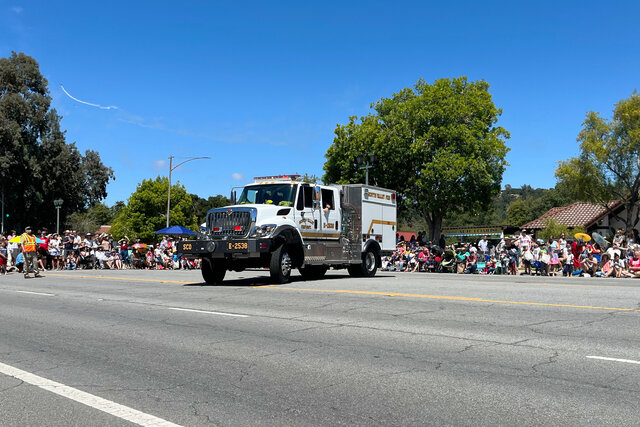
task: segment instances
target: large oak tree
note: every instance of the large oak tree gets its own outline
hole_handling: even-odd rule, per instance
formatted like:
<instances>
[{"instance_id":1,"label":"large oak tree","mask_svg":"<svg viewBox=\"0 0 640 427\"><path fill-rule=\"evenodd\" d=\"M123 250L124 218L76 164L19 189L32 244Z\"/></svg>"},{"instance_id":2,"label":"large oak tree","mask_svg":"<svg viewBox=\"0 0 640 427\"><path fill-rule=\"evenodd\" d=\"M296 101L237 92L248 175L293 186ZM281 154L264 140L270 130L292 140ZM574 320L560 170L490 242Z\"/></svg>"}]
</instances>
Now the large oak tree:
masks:
<instances>
[{"instance_id":1,"label":"large oak tree","mask_svg":"<svg viewBox=\"0 0 640 427\"><path fill-rule=\"evenodd\" d=\"M326 152L325 182L347 183L364 182L364 172L357 163L356 156L372 154L378 156L370 173L372 183L398 191L402 209L419 213L428 224L430 239L439 241L443 219L446 215L488 208L493 196L499 192L502 177L506 164L505 157L508 151L504 141L510 136L505 129L495 125L502 111L493 104L488 82L482 81L469 81L465 76L453 79L441 79L429 84L420 79L413 88L406 88L388 98L383 98L372 105L373 112L363 117L350 117L348 124L337 126L333 143Z\"/></svg>"},{"instance_id":2,"label":"large oak tree","mask_svg":"<svg viewBox=\"0 0 640 427\"><path fill-rule=\"evenodd\" d=\"M89 150L81 155L74 143L67 143L60 125L61 118L54 109L50 108L51 101L47 81L40 72L38 63L30 56L14 52L8 58L0 58L0 189L5 194L5 211L9 216L5 222L6 226L18 228L28 224L35 226L49 226L51 230L56 223L55 199L62 199L64 203L61 212L62 220L67 213L85 210L106 197L106 185L114 176L112 169L103 164L97 152Z\"/></svg>"}]
</instances>

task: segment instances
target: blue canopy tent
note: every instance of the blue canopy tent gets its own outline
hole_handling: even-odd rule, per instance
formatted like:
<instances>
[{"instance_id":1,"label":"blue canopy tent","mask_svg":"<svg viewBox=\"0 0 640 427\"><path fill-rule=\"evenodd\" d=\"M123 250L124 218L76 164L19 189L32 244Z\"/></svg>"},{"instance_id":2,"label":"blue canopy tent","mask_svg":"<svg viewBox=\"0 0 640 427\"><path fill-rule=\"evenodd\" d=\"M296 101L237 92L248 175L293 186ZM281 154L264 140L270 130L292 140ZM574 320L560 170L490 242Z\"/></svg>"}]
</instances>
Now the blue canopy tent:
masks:
<instances>
[{"instance_id":1,"label":"blue canopy tent","mask_svg":"<svg viewBox=\"0 0 640 427\"><path fill-rule=\"evenodd\" d=\"M155 234L168 235L192 236L198 235L197 234L197 233L186 228L185 227L176 225L177 226L173 226L165 228L164 228L155 232Z\"/></svg>"}]
</instances>

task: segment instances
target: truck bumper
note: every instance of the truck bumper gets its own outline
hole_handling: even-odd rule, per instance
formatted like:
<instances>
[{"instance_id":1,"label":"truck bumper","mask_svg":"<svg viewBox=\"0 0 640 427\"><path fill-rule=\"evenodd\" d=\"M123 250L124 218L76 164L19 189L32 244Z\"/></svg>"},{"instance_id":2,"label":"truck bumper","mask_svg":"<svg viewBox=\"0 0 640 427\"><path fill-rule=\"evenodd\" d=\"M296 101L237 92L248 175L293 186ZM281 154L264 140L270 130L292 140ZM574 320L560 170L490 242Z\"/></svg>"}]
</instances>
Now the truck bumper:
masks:
<instances>
[{"instance_id":1,"label":"truck bumper","mask_svg":"<svg viewBox=\"0 0 640 427\"><path fill-rule=\"evenodd\" d=\"M259 258L262 254L269 253L273 244L272 239L266 238L260 239L251 238L247 239L221 240L189 240L177 242L177 252L188 258L197 258L206 256L216 258Z\"/></svg>"}]
</instances>

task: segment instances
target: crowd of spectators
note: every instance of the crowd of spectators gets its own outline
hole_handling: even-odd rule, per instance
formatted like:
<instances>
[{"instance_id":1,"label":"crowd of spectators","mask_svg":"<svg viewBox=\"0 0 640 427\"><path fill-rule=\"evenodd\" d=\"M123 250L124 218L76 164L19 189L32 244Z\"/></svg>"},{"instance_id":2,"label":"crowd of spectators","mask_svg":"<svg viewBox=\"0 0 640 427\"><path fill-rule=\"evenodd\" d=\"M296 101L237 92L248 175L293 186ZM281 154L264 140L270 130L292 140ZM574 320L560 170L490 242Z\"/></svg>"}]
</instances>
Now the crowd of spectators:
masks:
<instances>
[{"instance_id":1,"label":"crowd of spectators","mask_svg":"<svg viewBox=\"0 0 640 427\"><path fill-rule=\"evenodd\" d=\"M407 242L402 239L398 239L395 252L382 258L382 271L418 272L453 272L471 274L502 274L521 275L601 277L627 277L640 278L640 245L635 234L618 230L612 241L603 246L584 235L584 239L568 237L563 233L558 238L552 237L546 240L532 238L524 229L520 235L491 240L485 235L476 243L462 243L455 245L434 245L419 238L413 238Z\"/></svg>"},{"instance_id":2,"label":"crowd of spectators","mask_svg":"<svg viewBox=\"0 0 640 427\"><path fill-rule=\"evenodd\" d=\"M53 271L87 269L153 269L157 270L170 269L194 269L199 268L199 260L187 260L177 253L175 241L172 237L166 236L156 245L148 245L141 243L139 238L115 240L111 234L105 233L95 235L91 233L81 234L73 230L66 230L59 235L55 233L48 233L46 228L42 228L35 233L37 250L38 268L41 272L47 270ZM13 271L22 272L24 262L20 243L11 241L20 236L14 229L0 236L0 274L7 274Z\"/></svg>"}]
</instances>

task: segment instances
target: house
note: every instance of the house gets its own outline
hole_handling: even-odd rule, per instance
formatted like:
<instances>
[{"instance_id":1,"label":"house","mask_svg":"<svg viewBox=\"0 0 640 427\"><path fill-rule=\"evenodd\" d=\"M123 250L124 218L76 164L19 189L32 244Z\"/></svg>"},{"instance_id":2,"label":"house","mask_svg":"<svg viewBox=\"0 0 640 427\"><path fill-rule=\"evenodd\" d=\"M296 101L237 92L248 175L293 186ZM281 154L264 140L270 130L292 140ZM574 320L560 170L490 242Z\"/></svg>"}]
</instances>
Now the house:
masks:
<instances>
[{"instance_id":1,"label":"house","mask_svg":"<svg viewBox=\"0 0 640 427\"><path fill-rule=\"evenodd\" d=\"M614 234L616 229L621 228L625 228L624 220L626 216L626 210L621 200L609 202L608 207L597 204L586 202L576 202L570 205L561 207L554 207L538 218L520 227L529 231L535 235L537 231L545 228L547 220L551 219L555 220L558 224L566 226L570 228L577 227L583 227L589 234L596 232L603 235Z\"/></svg>"}]
</instances>

